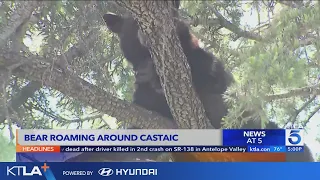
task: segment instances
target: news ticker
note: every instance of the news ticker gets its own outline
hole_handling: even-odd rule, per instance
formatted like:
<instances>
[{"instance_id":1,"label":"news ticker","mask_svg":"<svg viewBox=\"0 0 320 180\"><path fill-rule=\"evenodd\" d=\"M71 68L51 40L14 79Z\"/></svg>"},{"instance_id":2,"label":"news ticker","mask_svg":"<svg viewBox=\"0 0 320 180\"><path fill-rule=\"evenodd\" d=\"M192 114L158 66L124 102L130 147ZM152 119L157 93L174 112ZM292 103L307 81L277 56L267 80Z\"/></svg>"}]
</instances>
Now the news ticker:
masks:
<instances>
[{"instance_id":1,"label":"news ticker","mask_svg":"<svg viewBox=\"0 0 320 180\"><path fill-rule=\"evenodd\" d=\"M65 152L244 152L242 153L249 152L270 152L268 153L277 152L304 152L304 146L24 146L19 152L50 152L54 153Z\"/></svg>"},{"instance_id":2,"label":"news ticker","mask_svg":"<svg viewBox=\"0 0 320 180\"><path fill-rule=\"evenodd\" d=\"M155 130L133 130L17 130L17 141L16 152L37 152L37 150L44 152L66 152L67 149L74 149L74 152L88 152L84 147L84 150L77 151L78 148L71 148L84 146L88 149L93 148L90 146L98 146L92 150L99 149L105 150L102 152L121 152L125 150L128 152L137 152L142 151L151 152L214 152L224 150L227 152L238 152L244 149L248 152L299 152L303 151L304 141L304 133L302 129L279 129L263 130L229 129L225 130L209 129L195 129L163 130L159 129Z\"/></svg>"},{"instance_id":3,"label":"news ticker","mask_svg":"<svg viewBox=\"0 0 320 180\"><path fill-rule=\"evenodd\" d=\"M292 162L288 163L240 163L216 162L212 163L190 162L181 163L163 162L134 162L136 163L128 162L83 162L71 163L65 162L55 163L51 162L43 163L38 162L28 163L15 162L13 163L0 163L0 179L4 179L8 180L12 179L41 180L61 180L73 178L80 180L90 180L106 178L110 178L114 180L135 179L139 180L144 179L178 179L190 180L199 179L205 180L218 179L231 180L238 179L255 180L258 178L259 180L308 179L319 179L320 175L319 171L320 163L296 163ZM293 170L300 172L298 173L293 173Z\"/></svg>"}]
</instances>

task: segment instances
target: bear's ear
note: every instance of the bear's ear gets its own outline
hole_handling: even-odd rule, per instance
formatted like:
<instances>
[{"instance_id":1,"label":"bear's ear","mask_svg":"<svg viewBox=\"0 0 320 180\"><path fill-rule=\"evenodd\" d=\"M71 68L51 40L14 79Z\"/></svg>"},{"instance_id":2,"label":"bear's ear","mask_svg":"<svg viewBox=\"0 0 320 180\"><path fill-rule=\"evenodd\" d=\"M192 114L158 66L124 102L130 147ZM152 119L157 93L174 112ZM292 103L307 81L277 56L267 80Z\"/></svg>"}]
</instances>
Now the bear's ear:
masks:
<instances>
[{"instance_id":1,"label":"bear's ear","mask_svg":"<svg viewBox=\"0 0 320 180\"><path fill-rule=\"evenodd\" d=\"M180 0L173 0L174 6L178 11L180 4Z\"/></svg>"},{"instance_id":2,"label":"bear's ear","mask_svg":"<svg viewBox=\"0 0 320 180\"><path fill-rule=\"evenodd\" d=\"M104 21L105 21L108 28L110 30L115 33L120 33L121 31L124 19L120 16L115 14L109 13L108 13L103 16Z\"/></svg>"}]
</instances>

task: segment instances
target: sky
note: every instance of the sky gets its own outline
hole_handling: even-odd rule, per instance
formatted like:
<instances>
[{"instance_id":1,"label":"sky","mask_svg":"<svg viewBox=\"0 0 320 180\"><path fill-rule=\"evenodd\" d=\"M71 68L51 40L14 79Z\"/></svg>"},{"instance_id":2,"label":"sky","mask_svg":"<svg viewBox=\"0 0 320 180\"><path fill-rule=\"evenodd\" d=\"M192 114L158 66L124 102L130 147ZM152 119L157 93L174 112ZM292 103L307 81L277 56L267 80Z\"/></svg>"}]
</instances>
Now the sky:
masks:
<instances>
[{"instance_id":1,"label":"sky","mask_svg":"<svg viewBox=\"0 0 320 180\"><path fill-rule=\"evenodd\" d=\"M319 133L320 131L320 125L319 121L320 115L319 113L317 113L311 119L306 129L308 130L305 133L305 142L311 149L314 155L320 155L320 143L316 141L316 137L320 135ZM244 26L255 27L258 23L257 11L249 11L245 13L244 12L244 16L241 20L241 24ZM28 39L25 39L24 43L32 49L30 50L36 50L40 47L41 41L42 38L40 36L32 40ZM116 120L114 118L106 117L105 119L111 127L112 128L117 128ZM57 99L51 99L50 104L50 105L54 111L55 110L55 106L57 102ZM266 17L265 13L263 17L263 12L260 12L260 14L261 22L265 22L267 15ZM9 133L8 129L4 129L4 132L5 136L9 137ZM301 118L304 118L305 115L302 114ZM77 126L72 127L71 125L70 129L74 128ZM89 123L88 125L88 129L90 127Z\"/></svg>"}]
</instances>

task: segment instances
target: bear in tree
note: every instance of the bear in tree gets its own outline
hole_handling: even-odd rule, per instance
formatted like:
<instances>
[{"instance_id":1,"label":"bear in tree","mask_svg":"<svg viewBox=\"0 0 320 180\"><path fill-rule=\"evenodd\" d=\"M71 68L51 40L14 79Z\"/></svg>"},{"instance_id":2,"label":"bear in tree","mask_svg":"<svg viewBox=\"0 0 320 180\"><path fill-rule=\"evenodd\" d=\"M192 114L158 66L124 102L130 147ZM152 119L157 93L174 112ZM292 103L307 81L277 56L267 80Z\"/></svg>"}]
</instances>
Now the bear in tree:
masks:
<instances>
[{"instance_id":1,"label":"bear in tree","mask_svg":"<svg viewBox=\"0 0 320 180\"><path fill-rule=\"evenodd\" d=\"M136 76L136 88L133 97L133 102L140 106L152 111L155 111L168 118L173 119L168 105L162 90L159 79L154 66L150 53L143 40L142 34L136 21L131 16L125 17L109 13L104 15L103 18L107 25L108 29L119 36L120 42L120 47L125 57L133 66ZM228 110L226 105L223 100L222 95L233 81L232 75L225 70L222 62L217 59L214 55L199 47L198 40L190 32L189 28L183 21L175 20L176 30L181 46L189 64L191 71L193 84L198 95L205 108L206 114L215 128L221 128L222 118L227 114ZM305 152L297 154L295 153L288 153L287 157L287 161L314 161L309 148L305 145ZM260 121L249 121L240 128L251 129L261 129ZM280 128L273 122L269 122L266 126L267 129L275 129ZM179 161L184 161L180 159Z\"/></svg>"},{"instance_id":2,"label":"bear in tree","mask_svg":"<svg viewBox=\"0 0 320 180\"><path fill-rule=\"evenodd\" d=\"M154 65L149 52L148 49L141 44L138 36L138 32L139 28L137 24L133 18L124 18L120 16L113 14L105 14L103 17L107 25L110 30L118 35L120 39L120 47L126 59L132 64L135 75L136 80L135 85L135 90L133 96L133 103L134 103L151 111L159 112L161 115L170 119L174 119L173 118L168 105L165 97L162 90L159 78L154 68Z\"/></svg>"},{"instance_id":3,"label":"bear in tree","mask_svg":"<svg viewBox=\"0 0 320 180\"><path fill-rule=\"evenodd\" d=\"M168 105L156 103L154 100L159 100L159 102L166 102L161 86L159 78L157 74L150 54L147 47L141 43L142 39L138 25L132 17L123 17L110 13L103 16L108 28L119 36L120 42L120 47L125 57L133 66L136 76L136 88L133 97L133 102L149 110L157 112L168 118L172 118L172 116ZM190 34L189 29L183 22L177 20L177 31L184 52L190 65L192 77L195 89L206 110L206 114L215 128L221 128L221 120L227 112L227 107L224 105L222 95L230 83L231 83L232 77L224 68L222 62L218 61L213 55L200 48L198 42L195 37ZM146 96L152 93L156 93L158 98L153 98ZM168 112L165 114L161 114L164 112Z\"/></svg>"}]
</instances>

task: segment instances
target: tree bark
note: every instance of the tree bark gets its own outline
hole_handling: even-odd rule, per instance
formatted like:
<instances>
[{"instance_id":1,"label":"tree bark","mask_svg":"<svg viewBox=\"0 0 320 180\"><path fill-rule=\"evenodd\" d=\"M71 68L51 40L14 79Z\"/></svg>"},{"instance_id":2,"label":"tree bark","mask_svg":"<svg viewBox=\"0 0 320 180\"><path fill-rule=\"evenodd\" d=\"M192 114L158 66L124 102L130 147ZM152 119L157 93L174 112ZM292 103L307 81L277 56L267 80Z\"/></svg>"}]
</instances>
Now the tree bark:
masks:
<instances>
[{"instance_id":1,"label":"tree bark","mask_svg":"<svg viewBox=\"0 0 320 180\"><path fill-rule=\"evenodd\" d=\"M18 8L14 12L8 20L7 24L3 25L4 26L0 28L0 48L1 48L6 44L7 40L15 31L20 25L24 23L24 21L28 19L34 10L40 3L39 1L32 1L28 2L17 2L20 3Z\"/></svg>"},{"instance_id":2,"label":"tree bark","mask_svg":"<svg viewBox=\"0 0 320 180\"><path fill-rule=\"evenodd\" d=\"M190 67L189 67L185 56L180 45L175 29L175 25L172 17L174 6L172 1L124 1L116 1L120 6L124 7L130 11L135 19L137 20L142 31L147 37L148 44L158 74L173 116L180 128L187 129L197 129L212 128L212 127L207 118L202 104L196 94L192 85Z\"/></svg>"}]
</instances>

